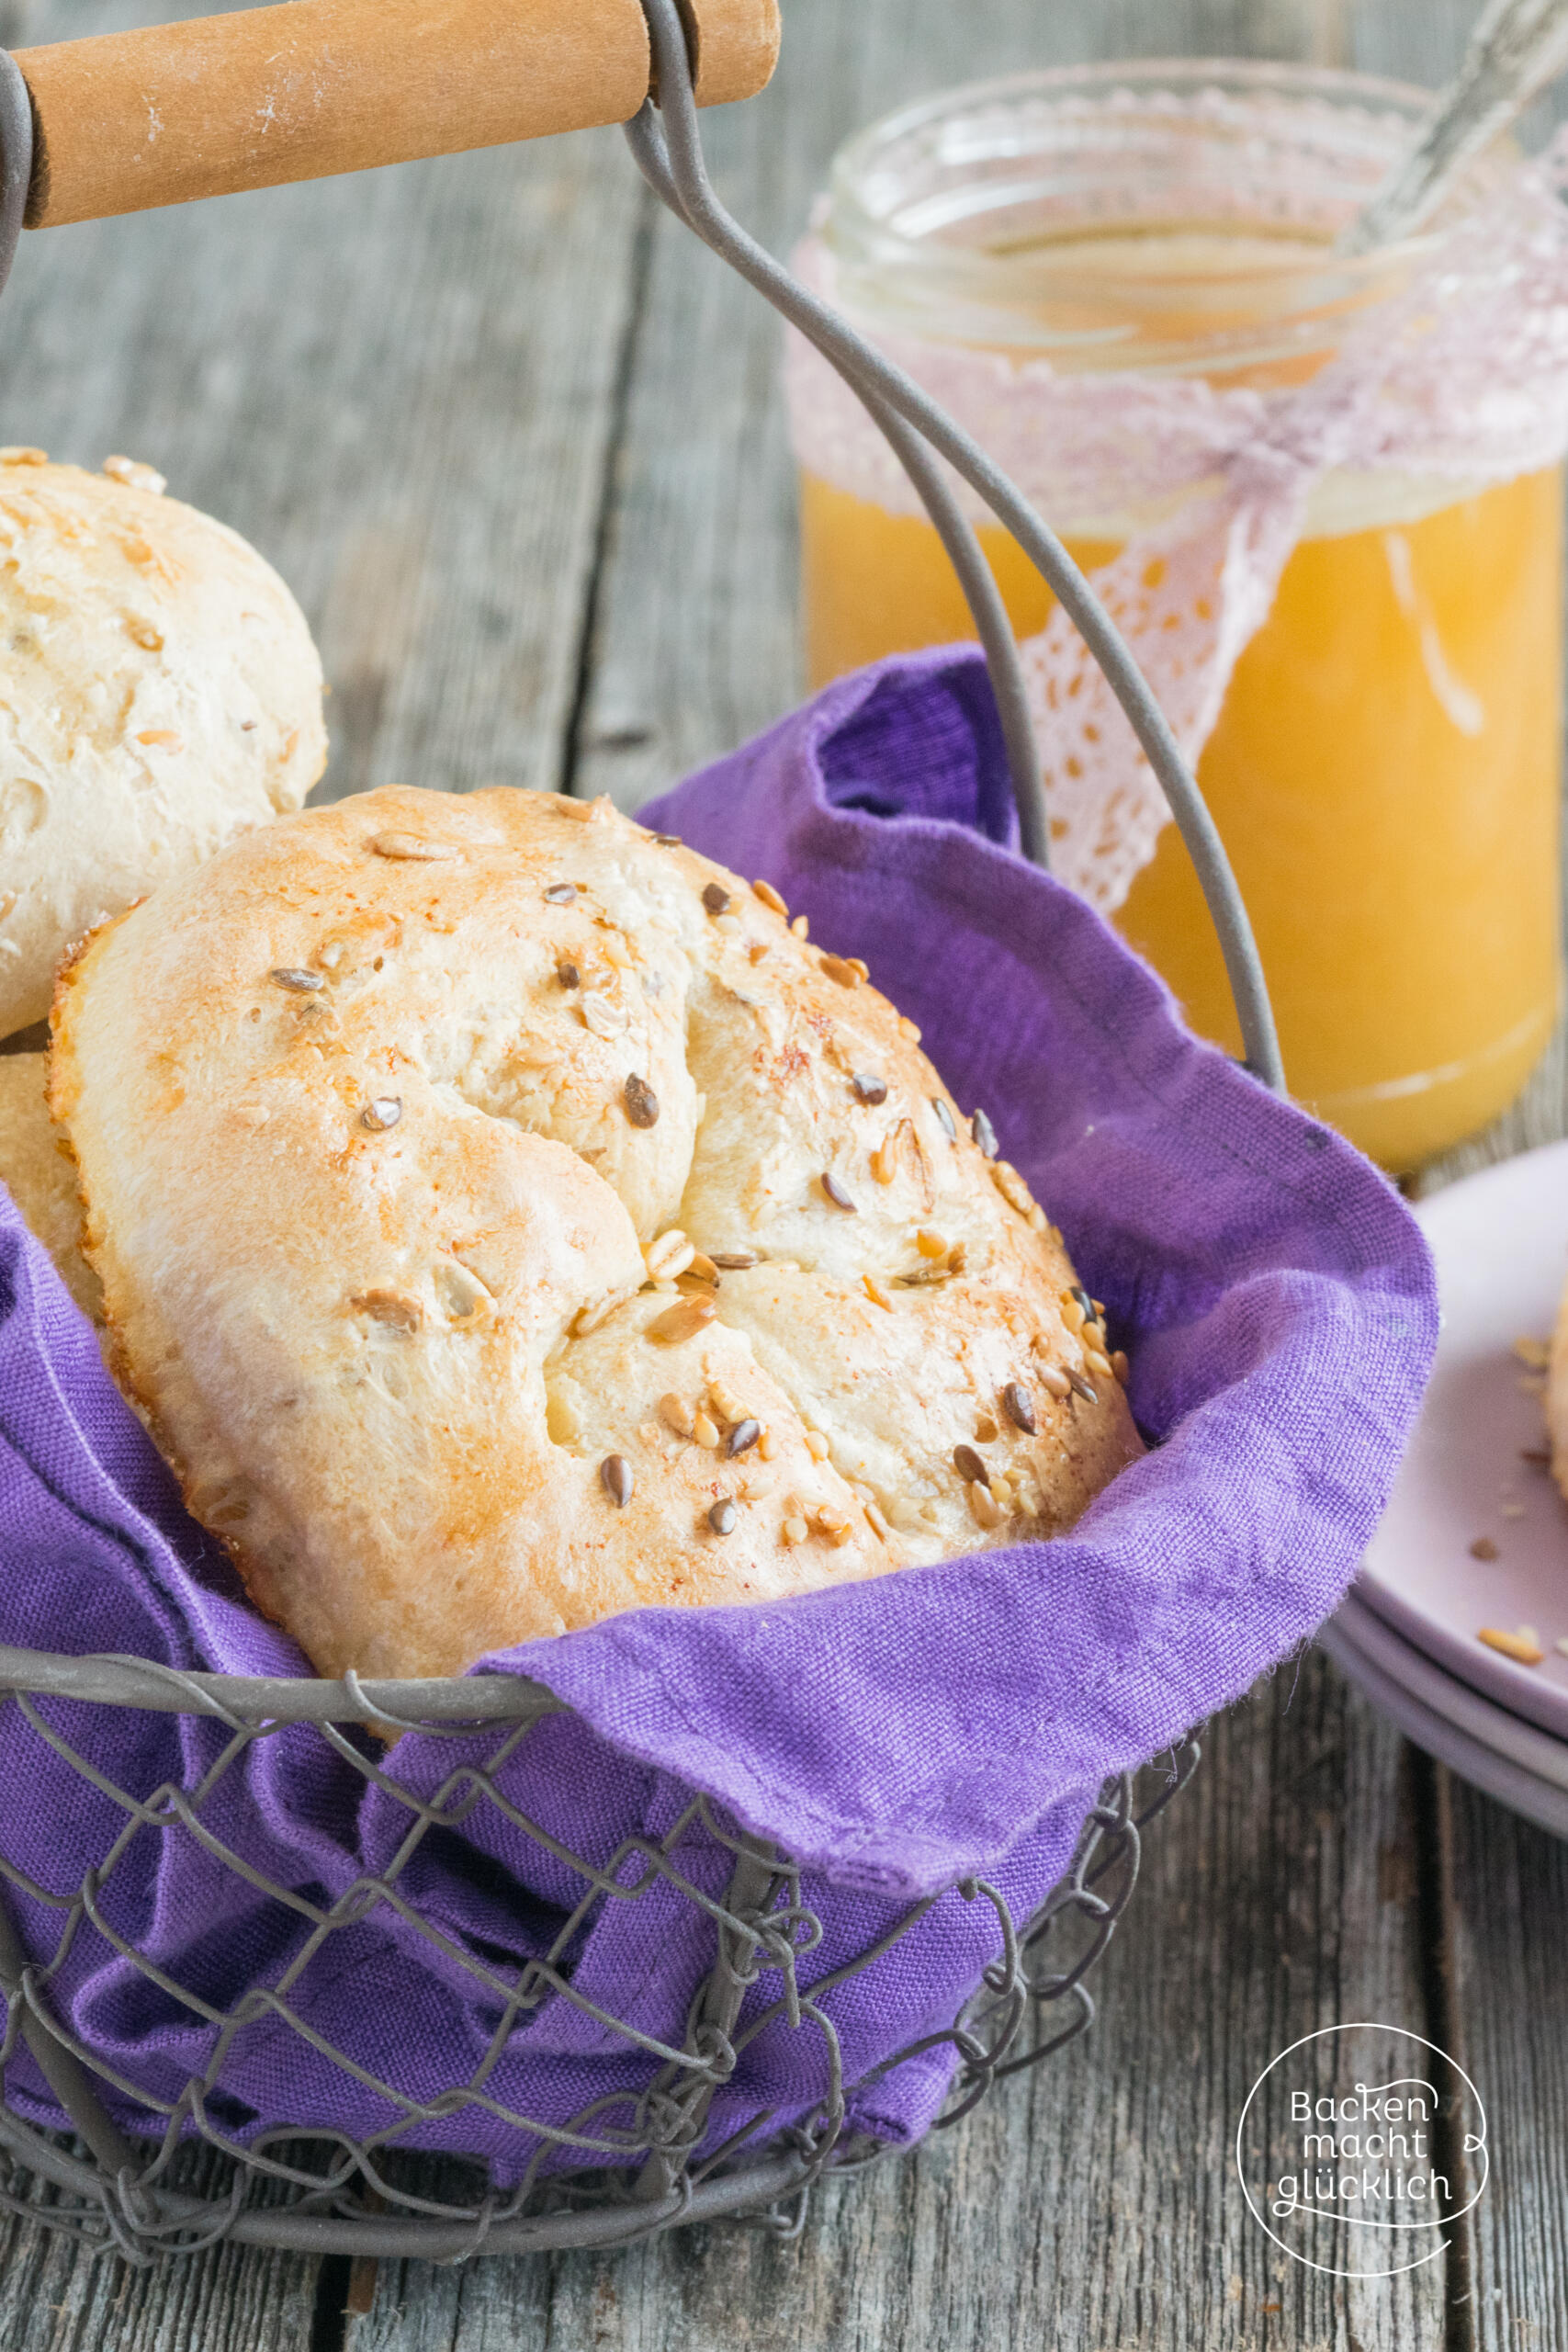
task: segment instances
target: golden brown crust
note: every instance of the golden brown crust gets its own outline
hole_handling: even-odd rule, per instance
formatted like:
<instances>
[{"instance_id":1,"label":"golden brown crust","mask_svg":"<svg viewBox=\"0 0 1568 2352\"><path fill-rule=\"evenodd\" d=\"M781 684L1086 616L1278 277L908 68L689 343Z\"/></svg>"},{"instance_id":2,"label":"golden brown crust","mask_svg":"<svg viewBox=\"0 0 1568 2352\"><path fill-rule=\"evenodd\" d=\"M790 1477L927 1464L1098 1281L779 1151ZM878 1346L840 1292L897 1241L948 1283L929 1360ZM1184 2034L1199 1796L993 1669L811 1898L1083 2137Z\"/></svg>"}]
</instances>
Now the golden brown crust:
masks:
<instances>
[{"instance_id":1,"label":"golden brown crust","mask_svg":"<svg viewBox=\"0 0 1568 2352\"><path fill-rule=\"evenodd\" d=\"M492 1649L646 1603L767 1599L1066 1525L1140 1447L1090 1303L1022 1181L980 1150L911 1032L855 966L808 944L750 884L597 805L498 790L459 798L393 788L299 817L243 841L87 941L57 989L51 1104L78 1159L85 1252L102 1278L118 1374L180 1475L192 1511L229 1543L259 1603L290 1627L323 1672L447 1673Z\"/></svg>"},{"instance_id":2,"label":"golden brown crust","mask_svg":"<svg viewBox=\"0 0 1568 2352\"><path fill-rule=\"evenodd\" d=\"M101 1285L79 1250L81 1213L74 1171L68 1149L50 1117L45 1096L45 1055L39 1052L0 1055L0 1175L27 1227L50 1254L72 1297L96 1325L104 1322Z\"/></svg>"}]
</instances>

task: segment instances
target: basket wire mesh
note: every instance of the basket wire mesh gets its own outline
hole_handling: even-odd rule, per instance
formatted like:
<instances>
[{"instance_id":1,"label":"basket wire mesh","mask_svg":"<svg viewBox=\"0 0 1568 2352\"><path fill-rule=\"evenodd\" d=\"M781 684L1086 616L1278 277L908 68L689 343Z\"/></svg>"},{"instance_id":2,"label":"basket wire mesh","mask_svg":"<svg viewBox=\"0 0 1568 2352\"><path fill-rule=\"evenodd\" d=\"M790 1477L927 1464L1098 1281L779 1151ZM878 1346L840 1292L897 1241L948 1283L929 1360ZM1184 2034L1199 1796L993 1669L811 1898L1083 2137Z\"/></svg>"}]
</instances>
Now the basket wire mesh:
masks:
<instances>
[{"instance_id":1,"label":"basket wire mesh","mask_svg":"<svg viewBox=\"0 0 1568 2352\"><path fill-rule=\"evenodd\" d=\"M569 1848L510 1801L498 1779L553 1702L528 1704L519 1720L495 1722L476 1761L473 1723L408 1725L464 1743L453 1770L423 1798L389 1774L378 1755L348 1736L379 1690L362 1690L353 1716L317 1722L314 1735L401 1811L404 1828L387 1864L322 1904L235 1853L217 1825L222 1782L286 1717L222 1709L223 1740L199 1781L127 1789L67 1737L34 1692L14 1688L2 1702L115 1806L123 1826L98 1862L66 1894L41 1888L0 1855L0 1874L56 1918L52 1950L31 1962L0 1911L0 1981L9 2007L0 2071L24 2043L76 2127L86 2154L67 2150L10 2109L0 2109L0 2146L65 2194L43 2211L6 2183L0 2200L138 2261L197 2250L220 2238L313 2250L458 2258L477 2251L617 2244L671 2224L745 2209L777 2212L832 2165L863 2162L879 2151L844 2139L847 2092L842 2075L829 1997L838 1985L884 1959L943 1896L918 1900L844 1963L813 1970L823 1926L803 1896L798 1866L694 1795L661 1837L627 1837L598 1862ZM954 1891L993 1913L997 1955L961 2016L885 2061L877 2075L945 2045L957 2060L944 2124L957 2120L998 2077L1045 2056L1084 2030L1094 2011L1084 1979L1108 1941L1136 1880L1142 1827L1196 1767L1191 1739L1150 1770L1140 1803L1131 1774L1109 1781L1086 1821L1069 1868L1035 1918L1020 1926L995 1886L975 1878ZM464 1977L494 2013L489 2047L465 2080L420 2098L331 2041L290 1996L325 1943L384 1906ZM146 1836L197 1836L240 1880L306 1923L284 1969L221 2010L140 1952L112 1924L115 1874ZM411 1900L402 1884L430 1834L467 1827L488 1804L566 1866L578 1889L547 1949L518 1968L461 1949ZM569 1956L602 1905L637 1903L660 1887L705 1915L716 1955L678 2046L621 2020L574 1984ZM212 2030L208 2062L175 2098L160 2099L81 2045L62 2024L51 1988L82 1936L96 1935ZM361 2139L276 2129L242 2145L223 2123L224 2064L236 2037L260 2018L283 2026L387 2103L389 2124ZM560 2124L505 2103L489 2081L506 2038L550 1998L563 2000L648 2062L641 2096L611 2093ZM734 2141L698 2155L712 2101L754 2039L780 2021L816 2039L820 2103L811 2121L759 2148ZM398 2164L412 2131L478 2109L535 2144L536 2155L515 2186L453 2200L421 2187L421 2168ZM226 2198L195 2198L177 2185L176 2157L192 2136L236 2161ZM169 1700L213 1716L209 1679L163 1669ZM102 2103L102 2083L144 2111L149 2143L127 2140ZM718 1849L727 1857L728 1884L718 1899L705 1892L690 1862ZM100 1660L100 1685L136 1666ZM262 2206L247 2200L263 2183L283 2195ZM585 2169L563 2176L548 2167L562 2154ZM1030 2010L1046 2021L1024 2048Z\"/></svg>"},{"instance_id":2,"label":"basket wire mesh","mask_svg":"<svg viewBox=\"0 0 1568 2352\"><path fill-rule=\"evenodd\" d=\"M909 1904L886 1931L836 1968L813 1971L823 1922L803 1899L800 1866L696 1794L661 1837L629 1837L600 1862L571 1850L510 1802L496 1777L558 1702L538 1685L503 1676L393 1684L186 1674L140 1658L66 1657L0 1647L0 1702L116 1810L120 1831L69 1894L40 1888L0 1849L0 1884L17 1889L58 1922L52 1951L29 1959L0 1898L1 2086L24 2047L75 2131L70 2141L0 2102L0 2205L141 2265L230 2241L312 2252L459 2260L477 2253L611 2245L725 2214L748 2214L792 2235L816 2180L887 2154L882 2143L846 2131L847 2085L829 2002L835 1987L881 1961L943 1895ZM1125 709L1193 857L1225 956L1250 1069L1279 1091L1283 1083L1262 971L1224 849L1168 725L1107 615L1061 545L978 447L902 373L794 281L722 209L706 176L685 37L675 0L645 0L659 94L626 129L637 164L666 205L822 350L859 394L907 468L956 567L992 672L1026 855L1048 863L1049 824L1016 647L991 574L943 468L956 470L1014 536L1077 623ZM998 1888L976 1877L947 1892L993 1915L995 1955L958 2017L885 2060L876 2076L946 2047L954 2058L949 2098L933 2129L956 2123L1000 2078L1048 2058L1086 2030L1094 2013L1086 1978L1108 1944L1136 1881L1143 1828L1196 1770L1200 1747L1190 1734L1156 1764L1108 1780L1085 1822L1067 1871L1033 1917L1016 1921ZM487 2051L465 2080L424 2098L367 2071L295 2006L291 1995L321 1945L386 1905L487 1997L496 2018ZM221 1784L260 1743L302 1724L407 1816L392 1859L329 1903L266 1875L228 1845L212 1821ZM243 1882L306 1925L282 1969L221 2010L144 1955L115 1928L104 1899L139 1839L194 1836ZM548 1948L518 1968L487 1962L423 1917L402 1882L431 1833L463 1829L487 1805L550 1854L581 1887ZM637 1902L657 1886L698 1908L714 1954L678 2045L615 2018L573 1983L571 1953L602 1905ZM80 1939L95 1936L211 2030L208 2064L169 2099L120 2075L64 2026L51 1988ZM223 2064L237 2035L261 2017L279 2024L385 2101L392 2120L365 2138L278 2128L243 2142L224 2121ZM644 2088L595 2100L564 2124L527 2114L498 2097L491 2078L506 2038L550 1998L563 1999L642 2058ZM51 1698L206 1717L224 1732L199 1778L122 1788L51 1718ZM717 2147L705 2146L713 2102L755 2035L781 2021L817 2042L818 2104L808 2121L770 2134L766 2117ZM475 2165L458 2184L411 2151L417 2129L478 2111L536 2144L527 2171L502 2191ZM0 51L0 288L16 248L31 167L31 113L18 68ZM399 1783L355 1726L379 1725L464 1741L452 1772L425 1797ZM227 2188L200 2193L186 2181L192 2140L228 2160ZM725 1892L706 1893L689 1865L695 1847L727 1857ZM146 2120L130 2138L104 2103L107 2089Z\"/></svg>"}]
</instances>

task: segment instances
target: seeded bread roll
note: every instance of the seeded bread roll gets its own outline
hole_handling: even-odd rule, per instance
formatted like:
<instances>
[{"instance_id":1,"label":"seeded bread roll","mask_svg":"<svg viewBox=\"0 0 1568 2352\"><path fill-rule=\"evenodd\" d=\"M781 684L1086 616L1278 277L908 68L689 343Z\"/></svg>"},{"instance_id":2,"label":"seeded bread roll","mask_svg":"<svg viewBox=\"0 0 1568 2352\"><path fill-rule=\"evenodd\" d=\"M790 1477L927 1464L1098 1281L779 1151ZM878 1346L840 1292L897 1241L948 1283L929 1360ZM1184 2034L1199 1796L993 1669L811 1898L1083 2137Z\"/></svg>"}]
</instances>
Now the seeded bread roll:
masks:
<instances>
[{"instance_id":1,"label":"seeded bread roll","mask_svg":"<svg viewBox=\"0 0 1568 2352\"><path fill-rule=\"evenodd\" d=\"M93 923L200 862L235 835L299 807L325 763L321 666L305 621L282 581L244 541L220 523L161 495L161 476L120 458L101 477L17 449L0 451L0 1037L46 1015L60 956Z\"/></svg>"},{"instance_id":2,"label":"seeded bread roll","mask_svg":"<svg viewBox=\"0 0 1568 2352\"><path fill-rule=\"evenodd\" d=\"M1103 1333L1055 1233L977 1115L978 1142L900 1017L853 965L807 944L775 897L597 804L498 789L461 798L390 788L292 819L240 841L87 942L57 989L50 1100L78 1162L86 1252L102 1279L118 1374L182 1479L192 1512L224 1539L259 1606L288 1626L323 1673L446 1674L491 1650L644 1604L761 1600L1067 1525L1140 1447Z\"/></svg>"},{"instance_id":3,"label":"seeded bread roll","mask_svg":"<svg viewBox=\"0 0 1568 2352\"><path fill-rule=\"evenodd\" d=\"M26 1226L49 1252L73 1298L96 1324L102 1323L101 1286L79 1250L80 1208L73 1172L64 1145L49 1114L46 1099L46 1057L40 1053L0 1054L0 1176Z\"/></svg>"}]
</instances>

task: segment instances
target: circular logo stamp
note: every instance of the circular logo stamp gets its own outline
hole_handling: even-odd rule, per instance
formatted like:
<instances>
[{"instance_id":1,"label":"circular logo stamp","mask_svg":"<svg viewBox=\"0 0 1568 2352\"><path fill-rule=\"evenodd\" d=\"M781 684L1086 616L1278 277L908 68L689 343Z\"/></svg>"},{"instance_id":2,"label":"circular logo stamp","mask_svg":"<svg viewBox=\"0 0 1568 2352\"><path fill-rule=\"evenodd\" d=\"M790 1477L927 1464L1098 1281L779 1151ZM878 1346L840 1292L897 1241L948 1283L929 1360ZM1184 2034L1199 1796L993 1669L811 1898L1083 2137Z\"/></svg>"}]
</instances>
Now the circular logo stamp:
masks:
<instances>
[{"instance_id":1,"label":"circular logo stamp","mask_svg":"<svg viewBox=\"0 0 1568 2352\"><path fill-rule=\"evenodd\" d=\"M1444 2250L1449 2227L1474 2206L1487 2187L1486 2117L1473 2082L1438 2045L1405 2029L1361 2022L1323 2029L1294 2042L1271 2062L1250 2092L1238 2122L1235 2162L1252 2217L1283 2252L1307 2267L1345 2278L1379 2278L1418 2267Z\"/></svg>"}]
</instances>

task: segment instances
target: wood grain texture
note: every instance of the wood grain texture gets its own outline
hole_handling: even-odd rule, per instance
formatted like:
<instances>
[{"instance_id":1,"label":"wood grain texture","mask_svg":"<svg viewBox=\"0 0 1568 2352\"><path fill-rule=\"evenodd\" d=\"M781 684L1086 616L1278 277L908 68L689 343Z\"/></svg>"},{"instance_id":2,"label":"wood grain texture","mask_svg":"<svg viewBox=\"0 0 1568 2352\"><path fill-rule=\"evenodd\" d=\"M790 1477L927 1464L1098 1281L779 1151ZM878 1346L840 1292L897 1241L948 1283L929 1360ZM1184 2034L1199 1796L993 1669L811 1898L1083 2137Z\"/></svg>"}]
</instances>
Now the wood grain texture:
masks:
<instances>
[{"instance_id":1,"label":"wood grain texture","mask_svg":"<svg viewBox=\"0 0 1568 2352\"><path fill-rule=\"evenodd\" d=\"M27 226L50 227L629 119L649 95L651 63L647 25L635 0L293 0L287 19L256 6L101 33L17 51L32 101L36 141ZM705 106L747 99L766 85L778 53L779 24L774 0L682 0L695 41L697 100Z\"/></svg>"},{"instance_id":2,"label":"wood grain texture","mask_svg":"<svg viewBox=\"0 0 1568 2352\"><path fill-rule=\"evenodd\" d=\"M17 51L34 107L35 153L27 226L50 227L627 119L642 105L650 82L648 27L635 0L295 0L283 19L269 6L75 39Z\"/></svg>"},{"instance_id":3,"label":"wood grain texture","mask_svg":"<svg viewBox=\"0 0 1568 2352\"><path fill-rule=\"evenodd\" d=\"M1568 2339L1568 1979L1562 1964L1564 1922L1568 1920L1568 1846L1499 1808L1478 1791L1452 1781L1455 1871L1454 1962L1457 2005L1464 2048L1454 2053L1472 2075L1488 2113L1492 2184L1472 2220L1475 2286L1468 2316L1478 2352L1508 2352L1558 2346Z\"/></svg>"},{"instance_id":4,"label":"wood grain texture","mask_svg":"<svg viewBox=\"0 0 1568 2352\"><path fill-rule=\"evenodd\" d=\"M618 2255L479 2263L459 2272L383 2262L371 2311L348 2322L348 2352L488 2352L536 2343L615 2352L981 2352L1046 2344L1062 2352L1230 2352L1268 2343L1350 2352L1426 2352L1441 2339L1440 2282L1431 2272L1387 2286L1351 2289L1276 2263L1274 2250L1246 2217L1230 2161L1237 2117L1255 2077L1296 2035L1354 2015L1417 2023L1423 2015L1409 1753L1314 1652L1217 1724L1199 1778L1150 1834L1143 1880L1096 1984L1101 2012L1090 2034L1034 2075L1015 2080L950 2135L820 2195L795 2245L732 2224L682 2234Z\"/></svg>"},{"instance_id":5,"label":"wood grain texture","mask_svg":"<svg viewBox=\"0 0 1568 2352\"><path fill-rule=\"evenodd\" d=\"M0 2343L7 2352L261 2352L261 2347L308 2347L314 2318L318 2265L294 2256L261 2256L237 2248L223 2249L157 2270L133 2269L113 2258L92 2261L58 2232L8 2218L0 2222ZM192 2150L178 2165L183 2183L199 2193L211 2193L228 2174L210 2152Z\"/></svg>"}]
</instances>

